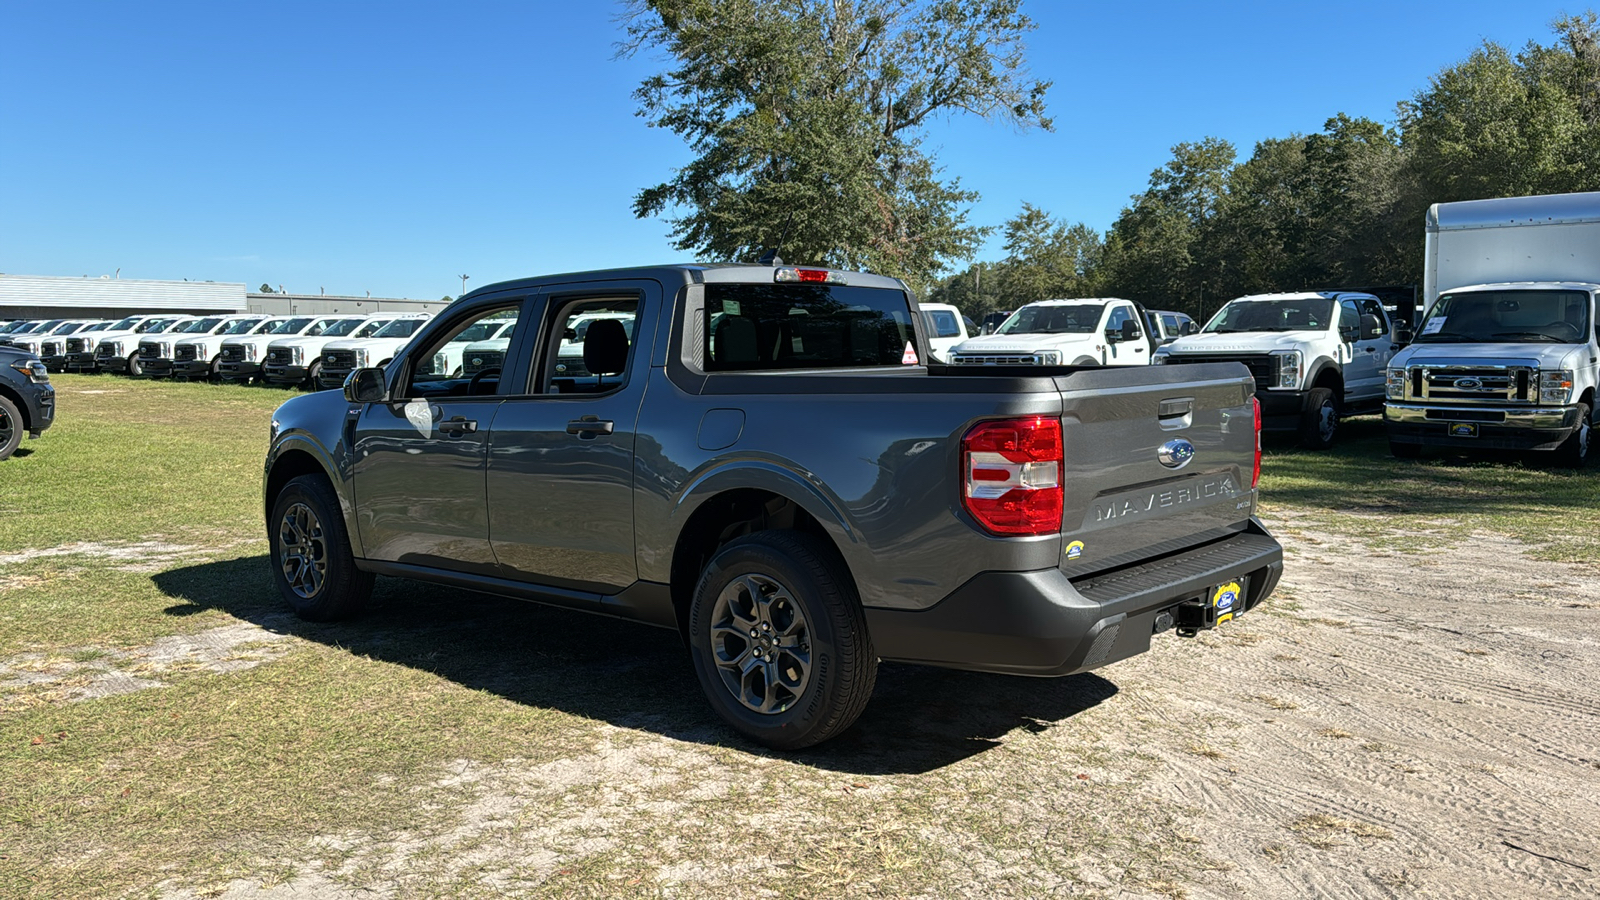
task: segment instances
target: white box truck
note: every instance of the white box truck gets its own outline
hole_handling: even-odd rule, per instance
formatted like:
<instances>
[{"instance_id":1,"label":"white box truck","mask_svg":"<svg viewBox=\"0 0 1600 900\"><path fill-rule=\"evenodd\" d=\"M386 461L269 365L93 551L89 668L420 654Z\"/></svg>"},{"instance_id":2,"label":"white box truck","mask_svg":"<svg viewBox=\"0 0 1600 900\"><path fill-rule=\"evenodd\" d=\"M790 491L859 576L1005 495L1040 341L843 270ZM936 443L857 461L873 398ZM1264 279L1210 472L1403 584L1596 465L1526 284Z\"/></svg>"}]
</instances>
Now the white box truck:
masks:
<instances>
[{"instance_id":1,"label":"white box truck","mask_svg":"<svg viewBox=\"0 0 1600 900\"><path fill-rule=\"evenodd\" d=\"M1586 463L1600 361L1595 303L1600 288L1600 192L1434 204L1427 212L1423 314L1410 345L1392 359L1386 371L1385 421L1392 452L1400 458L1416 457L1430 447L1455 451L1526 450L1552 454L1541 458L1576 467Z\"/></svg>"}]
</instances>

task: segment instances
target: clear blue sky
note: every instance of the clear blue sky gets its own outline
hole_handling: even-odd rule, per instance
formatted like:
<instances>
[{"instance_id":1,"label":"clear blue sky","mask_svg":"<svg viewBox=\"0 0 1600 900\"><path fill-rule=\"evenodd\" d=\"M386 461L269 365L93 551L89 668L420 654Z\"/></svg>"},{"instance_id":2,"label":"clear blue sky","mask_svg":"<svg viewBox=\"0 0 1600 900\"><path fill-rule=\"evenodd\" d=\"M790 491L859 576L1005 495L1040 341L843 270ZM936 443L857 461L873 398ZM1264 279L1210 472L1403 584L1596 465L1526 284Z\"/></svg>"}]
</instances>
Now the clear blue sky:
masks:
<instances>
[{"instance_id":1,"label":"clear blue sky","mask_svg":"<svg viewBox=\"0 0 1600 900\"><path fill-rule=\"evenodd\" d=\"M618 5L610 2L106 2L0 0L0 272L42 275L100 275L281 284L293 292L434 298L495 281L540 273L686 259L669 245L665 223L631 216L631 197L688 160L682 142L636 118L630 92L661 60L615 58ZM1056 83L1049 96L1056 132L1025 132L971 118L935 123L927 139L948 172L982 193L972 221L998 226L1026 201L1103 231L1176 143L1213 134L1233 142L1244 157L1259 139L1315 130L1337 111L1392 122L1395 105L1487 38L1512 47L1551 40L1548 21L1579 6L1501 1L1196 4L1179 2L1031 3L1025 5L1040 27L1029 40L1032 70Z\"/></svg>"}]
</instances>

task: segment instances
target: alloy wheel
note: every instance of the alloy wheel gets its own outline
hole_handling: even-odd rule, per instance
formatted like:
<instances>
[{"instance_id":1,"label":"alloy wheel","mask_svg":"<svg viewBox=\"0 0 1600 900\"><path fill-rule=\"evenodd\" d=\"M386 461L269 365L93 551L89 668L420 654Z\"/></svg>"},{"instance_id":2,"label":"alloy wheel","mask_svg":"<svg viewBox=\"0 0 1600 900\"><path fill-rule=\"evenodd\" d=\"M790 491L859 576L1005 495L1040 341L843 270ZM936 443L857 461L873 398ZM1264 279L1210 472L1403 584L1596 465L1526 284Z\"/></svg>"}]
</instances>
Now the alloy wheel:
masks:
<instances>
[{"instance_id":1,"label":"alloy wheel","mask_svg":"<svg viewBox=\"0 0 1600 900\"><path fill-rule=\"evenodd\" d=\"M296 502L285 511L278 530L280 563L287 584L300 598L311 599L321 591L327 576L327 545L323 526L315 512L307 504Z\"/></svg>"},{"instance_id":2,"label":"alloy wheel","mask_svg":"<svg viewBox=\"0 0 1600 900\"><path fill-rule=\"evenodd\" d=\"M761 714L779 714L791 708L804 693L811 680L811 633L801 606L789 590L770 576L753 573L732 578L718 595L711 618L710 637L716 667L725 688L747 708Z\"/></svg>"}]
</instances>

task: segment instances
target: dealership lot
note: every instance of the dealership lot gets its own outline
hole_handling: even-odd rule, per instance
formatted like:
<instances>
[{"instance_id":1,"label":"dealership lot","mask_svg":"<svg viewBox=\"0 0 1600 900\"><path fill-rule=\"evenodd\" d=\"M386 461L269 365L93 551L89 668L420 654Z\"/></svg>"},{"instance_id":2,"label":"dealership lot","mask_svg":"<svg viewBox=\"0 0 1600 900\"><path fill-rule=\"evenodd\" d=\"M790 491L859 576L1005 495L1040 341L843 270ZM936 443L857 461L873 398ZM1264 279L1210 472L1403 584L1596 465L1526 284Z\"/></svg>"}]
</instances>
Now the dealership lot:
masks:
<instances>
[{"instance_id":1,"label":"dealership lot","mask_svg":"<svg viewBox=\"0 0 1600 900\"><path fill-rule=\"evenodd\" d=\"M258 473L278 390L60 375L60 420L0 469L0 805L11 812L0 836L0 896L64 896L872 896L1590 896L1600 889L1600 806L1591 787L1600 779L1600 588L1595 577L1597 477L1497 462L1391 460L1377 420L1352 420L1347 443L1322 455L1271 450L1264 468L1265 514L1290 551L1282 594L1238 622L1189 642L1168 636L1150 654L1071 680L1028 680L886 665L869 714L850 734L818 751L782 756L742 743L706 710L682 651L666 632L406 582L379 581L377 610L351 623L313 626L286 613L268 578Z\"/></svg>"}]
</instances>

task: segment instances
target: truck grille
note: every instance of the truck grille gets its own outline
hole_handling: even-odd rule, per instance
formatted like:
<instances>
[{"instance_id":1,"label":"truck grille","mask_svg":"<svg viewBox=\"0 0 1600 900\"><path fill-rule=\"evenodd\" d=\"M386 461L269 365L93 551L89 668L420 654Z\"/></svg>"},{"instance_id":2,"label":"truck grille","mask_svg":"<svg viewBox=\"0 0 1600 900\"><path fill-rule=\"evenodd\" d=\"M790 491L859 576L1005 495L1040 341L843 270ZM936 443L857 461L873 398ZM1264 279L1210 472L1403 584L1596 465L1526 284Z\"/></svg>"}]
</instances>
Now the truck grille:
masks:
<instances>
[{"instance_id":1,"label":"truck grille","mask_svg":"<svg viewBox=\"0 0 1600 900\"><path fill-rule=\"evenodd\" d=\"M113 347L109 344L101 344L96 348L95 355L95 359L110 359L113 355Z\"/></svg>"},{"instance_id":2,"label":"truck grille","mask_svg":"<svg viewBox=\"0 0 1600 900\"><path fill-rule=\"evenodd\" d=\"M192 344L183 344L177 346L175 350L174 359L181 362L197 360L198 356L196 346Z\"/></svg>"},{"instance_id":3,"label":"truck grille","mask_svg":"<svg viewBox=\"0 0 1600 900\"><path fill-rule=\"evenodd\" d=\"M48 341L42 343L40 353L41 357L53 357L62 355L62 343L59 341Z\"/></svg>"},{"instance_id":4,"label":"truck grille","mask_svg":"<svg viewBox=\"0 0 1600 900\"><path fill-rule=\"evenodd\" d=\"M1433 402L1456 403L1485 402L1499 404L1512 403L1533 404L1537 395L1538 369L1527 366L1443 365L1439 366L1417 365L1407 368L1406 398Z\"/></svg>"},{"instance_id":5,"label":"truck grille","mask_svg":"<svg viewBox=\"0 0 1600 900\"><path fill-rule=\"evenodd\" d=\"M354 350L334 349L323 353L324 369L354 369L356 365L356 355Z\"/></svg>"},{"instance_id":6,"label":"truck grille","mask_svg":"<svg viewBox=\"0 0 1600 900\"><path fill-rule=\"evenodd\" d=\"M1236 362L1245 365L1250 371L1256 383L1257 390L1264 390L1276 385L1278 381L1277 361L1270 355L1175 354L1167 356L1167 364L1227 363Z\"/></svg>"},{"instance_id":7,"label":"truck grille","mask_svg":"<svg viewBox=\"0 0 1600 900\"><path fill-rule=\"evenodd\" d=\"M85 339L81 338L69 338L66 342L66 351L69 353L80 353L85 351Z\"/></svg>"},{"instance_id":8,"label":"truck grille","mask_svg":"<svg viewBox=\"0 0 1600 900\"><path fill-rule=\"evenodd\" d=\"M951 358L951 365L995 365L1008 366L1037 364L1036 357L1032 354L953 354Z\"/></svg>"},{"instance_id":9,"label":"truck grille","mask_svg":"<svg viewBox=\"0 0 1600 900\"><path fill-rule=\"evenodd\" d=\"M480 352L472 352L464 355L462 371L464 375L471 375L484 370L503 367L504 352L497 350L488 350Z\"/></svg>"},{"instance_id":10,"label":"truck grille","mask_svg":"<svg viewBox=\"0 0 1600 900\"><path fill-rule=\"evenodd\" d=\"M291 351L286 348L270 348L266 354L264 362L269 365L288 365L291 361Z\"/></svg>"},{"instance_id":11,"label":"truck grille","mask_svg":"<svg viewBox=\"0 0 1600 900\"><path fill-rule=\"evenodd\" d=\"M221 359L226 361L235 362L241 362L245 360L245 350L243 346L239 345L229 345L222 348L221 355Z\"/></svg>"},{"instance_id":12,"label":"truck grille","mask_svg":"<svg viewBox=\"0 0 1600 900\"><path fill-rule=\"evenodd\" d=\"M160 345L153 343L141 343L139 347L138 354L141 359L148 360L160 358Z\"/></svg>"}]
</instances>

